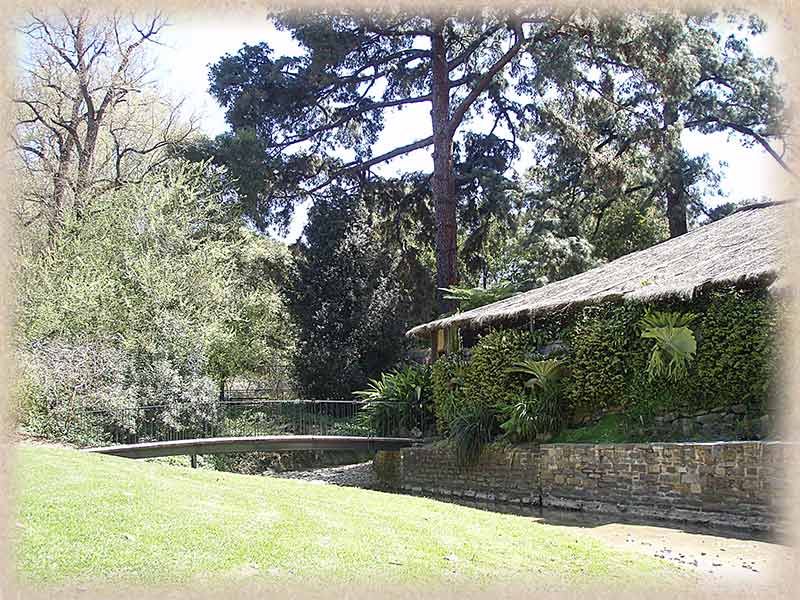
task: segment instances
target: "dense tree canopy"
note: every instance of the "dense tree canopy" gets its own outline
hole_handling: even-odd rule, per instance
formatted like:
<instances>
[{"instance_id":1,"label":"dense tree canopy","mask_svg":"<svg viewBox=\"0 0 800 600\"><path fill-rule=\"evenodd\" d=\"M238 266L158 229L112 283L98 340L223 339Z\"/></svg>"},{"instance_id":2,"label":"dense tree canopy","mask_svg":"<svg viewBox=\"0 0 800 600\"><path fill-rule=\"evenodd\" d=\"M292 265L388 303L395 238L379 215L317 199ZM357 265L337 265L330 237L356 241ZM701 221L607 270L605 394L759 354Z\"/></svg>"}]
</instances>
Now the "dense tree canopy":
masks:
<instances>
[{"instance_id":1,"label":"dense tree canopy","mask_svg":"<svg viewBox=\"0 0 800 600\"><path fill-rule=\"evenodd\" d=\"M213 400L224 380L238 375L259 376L276 363L288 363L295 343L278 284L285 279L289 258L286 247L245 229L236 209L230 206L214 170L195 165L175 164L135 184L98 196L89 203L83 220L68 219L48 252L21 261L17 277L18 305L16 334L22 369L40 390L37 397L48 401L43 412L95 408L136 404L180 405ZM113 371L77 369L76 361L86 366L116 362ZM73 384L51 389L46 386L73 379Z\"/></svg>"},{"instance_id":2,"label":"dense tree canopy","mask_svg":"<svg viewBox=\"0 0 800 600\"><path fill-rule=\"evenodd\" d=\"M786 168L781 154L772 145L784 141L787 126L774 58L758 58L749 47L752 38L764 32L764 22L755 16L729 14L727 21L715 15L660 12L617 19L599 19L588 31L603 54L599 59L602 69L578 72L563 89L538 107L524 135L537 144L537 160L532 175L543 198L568 197L572 211L591 211L598 222L616 202L635 203L641 213L656 203L666 212L672 237L687 231L687 217L703 212L705 198L715 195L721 173L704 156L691 156L683 149L681 134L687 130L708 134L726 132L745 146L758 144ZM732 28L726 35L719 32L726 27Z\"/></svg>"},{"instance_id":3,"label":"dense tree canopy","mask_svg":"<svg viewBox=\"0 0 800 600\"><path fill-rule=\"evenodd\" d=\"M335 201L319 201L311 208L303 240L296 245L296 274L290 285L289 305L298 327L298 350L295 358L296 372L301 391L308 398L347 398L354 390L365 386L369 377L375 377L399 358L405 323L395 315L402 298L398 280L393 276L394 256L383 248L372 226L372 218L361 197L341 193Z\"/></svg>"},{"instance_id":4,"label":"dense tree canopy","mask_svg":"<svg viewBox=\"0 0 800 600\"><path fill-rule=\"evenodd\" d=\"M235 135L256 136L274 173L282 162L291 160L284 183L259 191L261 218L282 220L297 198L331 189L331 184L410 151L433 146L434 168L429 180L435 223L437 287L447 287L458 281L459 226L472 230L461 242L463 265L469 272L486 268L480 254L493 222L512 212L505 174L519 135L533 142L538 160L529 180L539 198L567 197L573 210L594 221L595 236L600 236L606 214L623 223L632 213L614 206L618 201L644 211L659 204L669 217L671 235L686 231L687 209L718 176L704 157L691 157L681 148L680 131L690 128L707 133L729 131L743 137L744 143L759 143L781 161L769 142L783 135L782 104L775 78L775 62L753 56L745 34L723 38L715 29L716 15L661 12L603 16L589 9L555 10L524 4L512 10L416 14L379 10L363 13L282 11L275 18L277 27L290 31L302 50L299 56L277 56L267 43L243 47L237 54L225 56L211 68L211 90L223 106ZM373 148L388 118L404 107L422 102L431 105L431 133L376 156ZM732 20L752 35L762 32L763 22L739 16ZM481 186L470 185L475 172L483 172ZM459 174L459 152L467 157Z\"/></svg>"}]
</instances>

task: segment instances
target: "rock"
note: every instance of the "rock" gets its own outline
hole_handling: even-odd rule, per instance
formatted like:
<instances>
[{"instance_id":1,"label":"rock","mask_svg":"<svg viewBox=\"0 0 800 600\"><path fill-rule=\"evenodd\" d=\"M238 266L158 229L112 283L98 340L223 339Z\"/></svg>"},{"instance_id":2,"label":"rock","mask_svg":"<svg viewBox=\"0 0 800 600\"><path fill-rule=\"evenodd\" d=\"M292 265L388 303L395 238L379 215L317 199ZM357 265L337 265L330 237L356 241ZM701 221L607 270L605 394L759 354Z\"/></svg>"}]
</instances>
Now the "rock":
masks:
<instances>
[{"instance_id":1,"label":"rock","mask_svg":"<svg viewBox=\"0 0 800 600\"><path fill-rule=\"evenodd\" d=\"M709 413L707 414L703 414L696 417L696 422L704 426L708 426L719 422L720 418L718 414Z\"/></svg>"},{"instance_id":2,"label":"rock","mask_svg":"<svg viewBox=\"0 0 800 600\"><path fill-rule=\"evenodd\" d=\"M694 425L694 421L690 418L682 418L678 420L678 424L683 435L687 436L692 434L695 428Z\"/></svg>"},{"instance_id":3,"label":"rock","mask_svg":"<svg viewBox=\"0 0 800 600\"><path fill-rule=\"evenodd\" d=\"M743 404L738 404L730 407L730 411L736 414L741 415L745 414L746 412L746 406Z\"/></svg>"}]
</instances>

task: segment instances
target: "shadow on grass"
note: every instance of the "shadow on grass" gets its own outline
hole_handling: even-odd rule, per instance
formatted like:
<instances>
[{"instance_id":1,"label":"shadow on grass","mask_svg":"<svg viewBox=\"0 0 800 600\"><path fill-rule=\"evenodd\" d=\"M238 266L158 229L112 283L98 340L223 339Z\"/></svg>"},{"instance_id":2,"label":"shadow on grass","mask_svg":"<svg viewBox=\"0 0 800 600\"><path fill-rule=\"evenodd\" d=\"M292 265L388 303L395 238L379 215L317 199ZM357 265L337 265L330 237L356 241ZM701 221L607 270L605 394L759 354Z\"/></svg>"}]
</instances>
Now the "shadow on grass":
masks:
<instances>
[{"instance_id":1,"label":"shadow on grass","mask_svg":"<svg viewBox=\"0 0 800 600\"><path fill-rule=\"evenodd\" d=\"M707 535L736 540L748 540L786 545L789 542L776 533L762 532L749 529L690 523L682 521L663 519L650 519L633 515L600 513L575 510L564 510L545 508L538 506L520 506L501 503L494 503L457 498L416 494L438 501L473 508L484 511L530 517L537 522L544 524L583 529L612 525L648 526L676 530L691 534Z\"/></svg>"}]
</instances>

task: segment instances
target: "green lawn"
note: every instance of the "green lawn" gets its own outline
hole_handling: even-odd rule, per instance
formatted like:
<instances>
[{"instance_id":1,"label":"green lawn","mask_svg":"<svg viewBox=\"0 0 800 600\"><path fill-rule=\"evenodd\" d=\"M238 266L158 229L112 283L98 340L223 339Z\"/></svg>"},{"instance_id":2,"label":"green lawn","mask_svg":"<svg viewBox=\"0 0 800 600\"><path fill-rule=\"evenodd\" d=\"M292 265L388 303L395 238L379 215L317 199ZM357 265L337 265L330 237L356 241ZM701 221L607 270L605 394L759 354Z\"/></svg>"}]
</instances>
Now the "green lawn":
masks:
<instances>
[{"instance_id":1,"label":"green lawn","mask_svg":"<svg viewBox=\"0 0 800 600\"><path fill-rule=\"evenodd\" d=\"M543 583L605 584L685 581L688 576L662 561L609 548L580 534L579 530L541 524L524 517L493 513L420 498L256 476L248 476L88 454L66 449L24 446L18 449L16 515L13 523L17 568L21 582L33 584L114 583L165 583L203 580L225 581L237 578L261 578L265 581L361 583L406 583L459 581L483 584L528 581Z\"/></svg>"}]
</instances>

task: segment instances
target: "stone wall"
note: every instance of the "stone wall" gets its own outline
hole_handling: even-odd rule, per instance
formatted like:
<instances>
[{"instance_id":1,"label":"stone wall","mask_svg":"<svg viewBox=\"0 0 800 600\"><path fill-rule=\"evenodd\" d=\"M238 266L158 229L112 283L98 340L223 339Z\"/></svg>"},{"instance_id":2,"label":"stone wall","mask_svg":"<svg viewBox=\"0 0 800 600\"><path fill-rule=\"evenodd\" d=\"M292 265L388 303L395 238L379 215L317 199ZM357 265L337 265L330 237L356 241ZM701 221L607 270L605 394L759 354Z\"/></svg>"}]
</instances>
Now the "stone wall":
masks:
<instances>
[{"instance_id":1,"label":"stone wall","mask_svg":"<svg viewBox=\"0 0 800 600\"><path fill-rule=\"evenodd\" d=\"M394 487L411 493L503 504L537 506L717 525L765 531L784 528L781 507L785 500L787 473L800 473L800 444L755 441L749 442L619 444L550 444L505 450L493 448L486 449L477 465L464 469L458 467L453 452L445 447L422 447L405 449L395 454Z\"/></svg>"},{"instance_id":2,"label":"stone wall","mask_svg":"<svg viewBox=\"0 0 800 600\"><path fill-rule=\"evenodd\" d=\"M537 448L504 450L489 448L485 449L478 464L466 469L459 468L451 450L444 447L407 448L400 452L400 488L408 492L442 496L452 496L491 502L506 502L514 504L534 504L538 502L539 461Z\"/></svg>"},{"instance_id":3,"label":"stone wall","mask_svg":"<svg viewBox=\"0 0 800 600\"><path fill-rule=\"evenodd\" d=\"M716 409L709 411L701 411L688 414L669 413L656 417L650 435L650 439L661 434L666 439L697 440L719 439L758 440L766 438L772 434L773 423L774 419L768 414L757 416L747 414L745 405L736 405L723 409Z\"/></svg>"}]
</instances>

